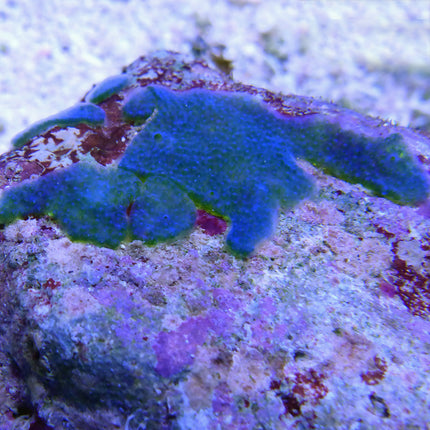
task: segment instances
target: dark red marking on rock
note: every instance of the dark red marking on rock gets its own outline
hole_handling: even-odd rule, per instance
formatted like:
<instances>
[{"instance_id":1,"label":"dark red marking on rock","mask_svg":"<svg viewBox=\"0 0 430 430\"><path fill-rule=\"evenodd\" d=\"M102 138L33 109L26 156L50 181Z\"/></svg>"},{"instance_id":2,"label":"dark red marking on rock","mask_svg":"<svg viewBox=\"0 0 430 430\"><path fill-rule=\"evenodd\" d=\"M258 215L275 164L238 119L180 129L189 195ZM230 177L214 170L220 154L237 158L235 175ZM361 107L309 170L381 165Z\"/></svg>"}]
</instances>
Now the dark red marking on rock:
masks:
<instances>
[{"instance_id":1,"label":"dark red marking on rock","mask_svg":"<svg viewBox=\"0 0 430 430\"><path fill-rule=\"evenodd\" d=\"M417 157L419 161L423 164L428 165L430 166L430 158L425 156L426 155L421 154L420 153Z\"/></svg>"},{"instance_id":2,"label":"dark red marking on rock","mask_svg":"<svg viewBox=\"0 0 430 430\"><path fill-rule=\"evenodd\" d=\"M384 296L391 298L395 297L395 296L397 293L396 287L390 283L386 281L382 281L381 283L380 281L379 288L381 292L382 292Z\"/></svg>"},{"instance_id":3,"label":"dark red marking on rock","mask_svg":"<svg viewBox=\"0 0 430 430\"><path fill-rule=\"evenodd\" d=\"M99 106L104 110L106 114L106 119L107 125L109 128L109 123L116 124L123 122L121 107L122 96L115 94L110 97L102 102Z\"/></svg>"},{"instance_id":4,"label":"dark red marking on rock","mask_svg":"<svg viewBox=\"0 0 430 430\"><path fill-rule=\"evenodd\" d=\"M67 148L65 148L60 150L55 151L55 159L58 161L60 161L64 158L62 157L71 151Z\"/></svg>"},{"instance_id":5,"label":"dark red marking on rock","mask_svg":"<svg viewBox=\"0 0 430 430\"><path fill-rule=\"evenodd\" d=\"M130 216L133 205L133 202L131 202L128 206L126 210L126 216L128 217Z\"/></svg>"},{"instance_id":6,"label":"dark red marking on rock","mask_svg":"<svg viewBox=\"0 0 430 430\"><path fill-rule=\"evenodd\" d=\"M233 363L233 357L231 353L227 351L220 351L220 352L212 361L215 365L219 366L223 366L227 368L231 367Z\"/></svg>"},{"instance_id":7,"label":"dark red marking on rock","mask_svg":"<svg viewBox=\"0 0 430 430\"><path fill-rule=\"evenodd\" d=\"M285 415L289 414L294 417L300 416L301 414L301 405L304 403L299 401L294 395L294 394L289 393L291 394L283 394L279 396L283 404L285 411L283 415Z\"/></svg>"},{"instance_id":8,"label":"dark red marking on rock","mask_svg":"<svg viewBox=\"0 0 430 430\"><path fill-rule=\"evenodd\" d=\"M37 153L37 149L33 147L29 146L27 146L26 148L25 146L24 155L23 153L24 158L29 159L36 151Z\"/></svg>"},{"instance_id":9,"label":"dark red marking on rock","mask_svg":"<svg viewBox=\"0 0 430 430\"><path fill-rule=\"evenodd\" d=\"M77 136L79 139L83 137L88 131L92 131L93 129L86 124L79 124L79 125L74 128L76 128L78 129L78 133Z\"/></svg>"},{"instance_id":10,"label":"dark red marking on rock","mask_svg":"<svg viewBox=\"0 0 430 430\"><path fill-rule=\"evenodd\" d=\"M327 394L329 390L324 384L325 375L319 373L313 369L309 369L303 373L296 372L293 378L285 378L285 383L279 380L272 380L269 388L276 392L276 396L280 398L283 404L285 412L281 415L287 416L288 414L294 417L300 416L302 414L301 407L307 403L309 403L314 406L318 404ZM287 391L286 386L288 385L291 388Z\"/></svg>"},{"instance_id":11,"label":"dark red marking on rock","mask_svg":"<svg viewBox=\"0 0 430 430\"><path fill-rule=\"evenodd\" d=\"M365 372L360 374L361 379L368 385L376 385L380 383L384 379L387 369L387 365L385 360L375 355L371 364L371 368Z\"/></svg>"},{"instance_id":12,"label":"dark red marking on rock","mask_svg":"<svg viewBox=\"0 0 430 430\"><path fill-rule=\"evenodd\" d=\"M54 142L57 146L58 145L64 141L64 139L59 138L55 136L55 133L61 130L61 127L56 126L51 129L50 129L45 133L43 135L45 139L51 138Z\"/></svg>"},{"instance_id":13,"label":"dark red marking on rock","mask_svg":"<svg viewBox=\"0 0 430 430\"><path fill-rule=\"evenodd\" d=\"M104 166L111 164L116 159L120 157L124 152L127 146L125 141L123 138L130 126L128 125L123 125L109 130L110 134L108 135L100 131L100 132L91 134L82 140L81 147L82 154L90 153L97 162Z\"/></svg>"},{"instance_id":14,"label":"dark red marking on rock","mask_svg":"<svg viewBox=\"0 0 430 430\"><path fill-rule=\"evenodd\" d=\"M369 396L369 398L373 407L373 409L376 415L380 416L383 418L389 418L391 415L388 407L385 401L382 397L378 396L377 396L375 392L372 392Z\"/></svg>"},{"instance_id":15,"label":"dark red marking on rock","mask_svg":"<svg viewBox=\"0 0 430 430\"><path fill-rule=\"evenodd\" d=\"M380 234L381 234L388 239L394 238L395 236L395 234L391 233L381 226L376 226L376 231Z\"/></svg>"},{"instance_id":16,"label":"dark red marking on rock","mask_svg":"<svg viewBox=\"0 0 430 430\"><path fill-rule=\"evenodd\" d=\"M270 384L270 389L273 390L279 390L281 387L281 381L277 380L272 380Z\"/></svg>"},{"instance_id":17,"label":"dark red marking on rock","mask_svg":"<svg viewBox=\"0 0 430 430\"><path fill-rule=\"evenodd\" d=\"M71 160L73 163L77 163L79 160L78 153L77 155L77 150L72 150L69 155Z\"/></svg>"},{"instance_id":18,"label":"dark red marking on rock","mask_svg":"<svg viewBox=\"0 0 430 430\"><path fill-rule=\"evenodd\" d=\"M287 378L287 381L291 384L293 384L292 388L292 392L297 395L301 396L305 401L309 401L313 405L318 404L320 400L326 396L328 392L328 388L324 384L323 382L326 377L322 374L318 372L311 368L306 373L302 373L296 372L294 378Z\"/></svg>"},{"instance_id":19,"label":"dark red marking on rock","mask_svg":"<svg viewBox=\"0 0 430 430\"><path fill-rule=\"evenodd\" d=\"M1 160L0 163L0 172L4 172L4 174L0 176L0 189L2 189L7 185L11 183L17 183L21 182L26 179L29 179L32 175L40 176L44 170L43 165L36 161L30 161L19 159L19 164L16 164L17 170L13 169L9 166L13 165L14 158Z\"/></svg>"},{"instance_id":20,"label":"dark red marking on rock","mask_svg":"<svg viewBox=\"0 0 430 430\"><path fill-rule=\"evenodd\" d=\"M61 286L61 282L53 280L52 278L49 278L43 285L44 288L48 288L52 290L56 289L57 287Z\"/></svg>"},{"instance_id":21,"label":"dark red marking on rock","mask_svg":"<svg viewBox=\"0 0 430 430\"><path fill-rule=\"evenodd\" d=\"M393 244L393 251L396 255L392 263L391 268L393 272L393 283L397 290L397 294L408 309L413 315L422 317L430 320L430 273L423 267L423 273L418 273L416 269L397 256L398 243L397 242Z\"/></svg>"},{"instance_id":22,"label":"dark red marking on rock","mask_svg":"<svg viewBox=\"0 0 430 430\"><path fill-rule=\"evenodd\" d=\"M203 229L204 232L210 236L213 236L218 234L222 234L226 231L227 227L227 222L221 218L210 214L203 210L198 210L197 213L196 225Z\"/></svg>"},{"instance_id":23,"label":"dark red marking on rock","mask_svg":"<svg viewBox=\"0 0 430 430\"><path fill-rule=\"evenodd\" d=\"M120 102L122 98L117 95L114 95L109 98L100 104L106 114L106 127L94 130L83 139L81 143L81 151L83 154L90 153L97 162L105 166L110 164L124 153L127 147L126 140L126 136L131 126L123 121Z\"/></svg>"}]
</instances>

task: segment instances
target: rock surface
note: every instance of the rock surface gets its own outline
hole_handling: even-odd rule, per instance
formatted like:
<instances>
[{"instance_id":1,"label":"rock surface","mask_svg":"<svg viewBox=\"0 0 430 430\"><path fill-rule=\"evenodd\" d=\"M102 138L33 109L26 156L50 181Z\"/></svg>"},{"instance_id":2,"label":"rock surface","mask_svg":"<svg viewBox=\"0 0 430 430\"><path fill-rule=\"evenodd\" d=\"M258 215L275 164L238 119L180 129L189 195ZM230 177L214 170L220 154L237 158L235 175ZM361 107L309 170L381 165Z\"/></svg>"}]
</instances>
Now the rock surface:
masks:
<instances>
[{"instance_id":1,"label":"rock surface","mask_svg":"<svg viewBox=\"0 0 430 430\"><path fill-rule=\"evenodd\" d=\"M276 232L249 259L237 259L224 249L226 226L204 214L191 235L176 242L149 247L136 240L115 250L70 241L50 218L20 220L0 230L0 324L0 429L176 429L346 428L387 429L426 428L429 407L430 283L430 209L428 201L419 208L402 207L381 198L370 196L362 187L328 177L304 162L302 166L319 186L315 195L291 210L280 213ZM280 95L235 82L200 61L193 61L173 53L159 53L140 59L127 68L140 85L159 84L175 89L201 88L248 92L259 96L285 116L317 114L347 129L369 136L383 136L399 132L428 173L430 164L429 137L310 98ZM49 130L26 145L0 157L0 184L2 188L90 158L105 166L119 159L137 129L120 121L118 106L122 96L114 95L101 103L110 125L100 132L84 127Z\"/></svg>"}]
</instances>

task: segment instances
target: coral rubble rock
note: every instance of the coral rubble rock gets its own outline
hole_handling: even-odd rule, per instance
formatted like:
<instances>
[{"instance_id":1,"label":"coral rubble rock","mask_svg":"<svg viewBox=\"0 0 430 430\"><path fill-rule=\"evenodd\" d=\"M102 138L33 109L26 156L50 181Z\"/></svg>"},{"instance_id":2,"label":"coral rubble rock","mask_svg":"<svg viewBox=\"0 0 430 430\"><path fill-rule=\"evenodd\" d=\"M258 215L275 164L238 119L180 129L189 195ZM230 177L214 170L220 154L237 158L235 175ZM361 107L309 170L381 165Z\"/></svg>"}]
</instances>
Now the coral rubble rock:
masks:
<instances>
[{"instance_id":1,"label":"coral rubble rock","mask_svg":"<svg viewBox=\"0 0 430 430\"><path fill-rule=\"evenodd\" d=\"M303 161L299 164L316 183L318 189L311 199L280 213L276 231L248 259L238 259L223 247L228 231L220 227L209 234L197 224L189 236L150 247L138 240L125 243L115 250L71 241L50 217L21 219L0 230L0 429L29 429L31 424L56 429L210 429L367 428L372 429L425 428L429 407L428 349L430 342L430 212L428 200L420 208L403 206L370 195L364 188L327 176ZM194 61L172 53L158 53L138 60L126 69L138 86L162 85L174 90L200 89L247 92L258 96L284 116L318 115L347 130L373 138L401 135L409 150L428 174L430 163L430 142L426 136L313 99L295 96L282 96L234 82L201 61ZM104 82L101 90L93 89L88 99L96 98L106 113L106 126L93 129L85 124L64 129L53 128L0 158L0 186L4 188L89 159L104 166L116 163L141 126L122 122L119 107L122 96L111 92L110 85L123 89L121 79Z\"/></svg>"}]
</instances>

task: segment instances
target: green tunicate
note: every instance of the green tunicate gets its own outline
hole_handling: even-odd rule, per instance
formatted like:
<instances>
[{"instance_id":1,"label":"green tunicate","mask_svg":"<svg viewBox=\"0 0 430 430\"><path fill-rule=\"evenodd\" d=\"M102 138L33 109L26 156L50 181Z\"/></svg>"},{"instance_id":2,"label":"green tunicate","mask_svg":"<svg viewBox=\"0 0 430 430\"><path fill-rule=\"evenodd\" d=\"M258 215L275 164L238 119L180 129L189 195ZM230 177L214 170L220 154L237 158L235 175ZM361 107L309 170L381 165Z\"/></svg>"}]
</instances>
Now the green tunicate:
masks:
<instances>
[{"instance_id":1,"label":"green tunicate","mask_svg":"<svg viewBox=\"0 0 430 430\"><path fill-rule=\"evenodd\" d=\"M108 78L98 84L89 92L85 98L85 100L92 103L99 104L113 95L116 94L126 87L129 82L129 76L125 74L113 76Z\"/></svg>"},{"instance_id":2,"label":"green tunicate","mask_svg":"<svg viewBox=\"0 0 430 430\"><path fill-rule=\"evenodd\" d=\"M103 124L106 116L104 110L92 103L78 103L78 104L40 121L33 124L23 131L18 134L11 140L14 147L19 148L21 147L34 138L43 133L56 126L61 128L72 127L82 124L86 124L90 126L99 126Z\"/></svg>"}]
</instances>

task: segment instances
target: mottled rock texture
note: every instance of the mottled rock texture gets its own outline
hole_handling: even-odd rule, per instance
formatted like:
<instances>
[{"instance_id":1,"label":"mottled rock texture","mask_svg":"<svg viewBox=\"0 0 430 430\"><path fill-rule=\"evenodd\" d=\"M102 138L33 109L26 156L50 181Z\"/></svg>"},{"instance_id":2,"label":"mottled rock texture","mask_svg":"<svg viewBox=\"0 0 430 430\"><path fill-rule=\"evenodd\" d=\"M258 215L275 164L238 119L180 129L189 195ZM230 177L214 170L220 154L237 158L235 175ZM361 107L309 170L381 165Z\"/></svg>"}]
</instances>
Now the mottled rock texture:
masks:
<instances>
[{"instance_id":1,"label":"mottled rock texture","mask_svg":"<svg viewBox=\"0 0 430 430\"><path fill-rule=\"evenodd\" d=\"M390 429L425 428L428 416L430 321L430 206L428 200L419 207L402 206L369 194L361 185L352 185L324 174L302 160L299 165L317 184L315 193L297 206L280 212L275 232L246 259L238 259L225 249L226 222L199 211L196 225L190 235L173 242L150 247L139 241L126 242L116 250L71 241L49 216L15 221L0 231L0 429L52 428L57 429L236 429L343 428ZM316 117L345 131L376 139L398 133L427 176L430 169L429 137L324 102L304 97L278 95L233 81L201 61L194 61L172 53L158 53L138 60L125 70L134 78L110 93L109 84L118 85L118 80L106 81L100 91L91 91L86 101L96 99L106 114L105 127L52 128L21 147L0 157L0 184L3 189L85 160L105 166L116 164L141 126L123 122L120 109L129 91L137 86L162 85L174 90L198 88L255 94L284 117Z\"/></svg>"}]
</instances>

